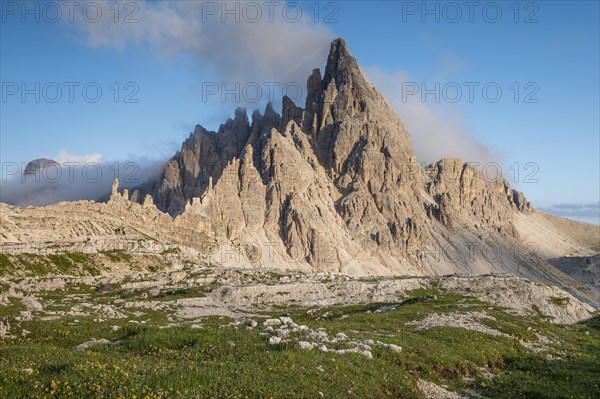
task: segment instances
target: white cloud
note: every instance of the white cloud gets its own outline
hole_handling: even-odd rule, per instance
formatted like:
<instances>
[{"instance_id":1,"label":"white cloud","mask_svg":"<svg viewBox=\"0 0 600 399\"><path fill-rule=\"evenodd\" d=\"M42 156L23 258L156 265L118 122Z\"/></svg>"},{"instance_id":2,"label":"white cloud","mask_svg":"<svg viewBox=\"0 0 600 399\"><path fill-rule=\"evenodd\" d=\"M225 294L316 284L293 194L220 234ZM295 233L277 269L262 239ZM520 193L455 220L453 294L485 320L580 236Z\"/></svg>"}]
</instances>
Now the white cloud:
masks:
<instances>
[{"instance_id":1,"label":"white cloud","mask_svg":"<svg viewBox=\"0 0 600 399\"><path fill-rule=\"evenodd\" d=\"M94 23L89 23L82 19L78 21L78 26L83 30L85 41L89 46L124 49L133 44L149 45L158 55L165 56L180 53L191 54L201 67L213 74L221 82L276 82L282 84L293 82L299 84L304 91L306 80L312 69L324 65L332 35L325 25L312 23L307 4L297 3L302 11L300 20L294 22L293 8L287 11L285 2L278 2L271 11L265 2L252 2L259 6L261 17L254 23L256 12L252 9L244 11L248 2L159 1L155 2L139 1L139 9L133 16L138 23L115 23L113 17L113 2L95 2L103 8L103 15L107 16ZM235 22L235 15L221 13L225 6L231 9L238 7L239 22ZM216 15L211 14L209 7L219 7Z\"/></svg>"},{"instance_id":2,"label":"white cloud","mask_svg":"<svg viewBox=\"0 0 600 399\"><path fill-rule=\"evenodd\" d=\"M22 170L17 170L10 176L3 177L0 181L0 202L23 207L31 205L36 206L48 205L62 201L95 200L105 199L110 192L112 183L115 178L120 178L120 188L132 189L157 176L164 164L165 159L157 160L145 159L121 161L104 160L100 154L85 155L81 156L70 154L61 149L58 157L53 159L59 163L60 168L54 167L38 171L31 175L24 175Z\"/></svg>"},{"instance_id":3,"label":"white cloud","mask_svg":"<svg viewBox=\"0 0 600 399\"><path fill-rule=\"evenodd\" d=\"M600 202L593 202L591 203L566 203L554 204L548 207L543 207L539 210L558 216L586 222L598 225L600 225Z\"/></svg>"},{"instance_id":4,"label":"white cloud","mask_svg":"<svg viewBox=\"0 0 600 399\"><path fill-rule=\"evenodd\" d=\"M97 153L93 154L85 155L77 155L69 153L63 149L59 151L58 155L53 159L60 164L63 165L66 163L76 163L80 165L84 165L90 163L97 163L99 164L104 162L102 154Z\"/></svg>"},{"instance_id":5,"label":"white cloud","mask_svg":"<svg viewBox=\"0 0 600 399\"><path fill-rule=\"evenodd\" d=\"M413 140L413 146L420 162L430 163L446 157L456 157L468 162L478 162L482 165L496 160L491 150L476 138L475 134L464 125L463 112L452 106L439 105L434 109L420 99L419 95L403 95L403 83L415 81L404 71L387 72L379 68L366 68L365 72L370 80L387 98L392 106L403 121Z\"/></svg>"}]
</instances>

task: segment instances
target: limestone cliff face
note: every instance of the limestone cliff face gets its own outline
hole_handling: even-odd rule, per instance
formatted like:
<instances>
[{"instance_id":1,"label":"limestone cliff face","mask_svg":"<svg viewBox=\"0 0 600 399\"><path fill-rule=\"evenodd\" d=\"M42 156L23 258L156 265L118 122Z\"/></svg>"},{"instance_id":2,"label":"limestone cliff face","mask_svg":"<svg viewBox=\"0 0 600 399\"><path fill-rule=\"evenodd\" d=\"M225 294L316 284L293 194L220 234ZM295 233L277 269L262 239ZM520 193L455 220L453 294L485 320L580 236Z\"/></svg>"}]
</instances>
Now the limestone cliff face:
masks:
<instances>
[{"instance_id":1,"label":"limestone cliff face","mask_svg":"<svg viewBox=\"0 0 600 399\"><path fill-rule=\"evenodd\" d=\"M138 202L143 199L145 194L150 194L158 208L173 215L179 214L184 210L186 202L195 197L199 197L206 191L211 177L216 181L220 178L226 165L239 155L248 138L250 131L247 115L243 110L237 109L234 119L226 120L217 133L209 131L198 125L195 130L183 144L181 150L165 165L160 179L143 188L140 192L134 192L131 199Z\"/></svg>"},{"instance_id":2,"label":"limestone cliff face","mask_svg":"<svg viewBox=\"0 0 600 399\"><path fill-rule=\"evenodd\" d=\"M269 104L263 113L254 112L250 122L244 109L237 109L234 117L221 126L218 132L210 132L199 126L182 145L182 149L166 164L160 178L134 192L131 200L140 202L149 194L158 208L182 220L197 220L194 225L202 233L210 233L216 238L244 244L266 241L283 251L288 258L324 270L402 273L434 273L446 268L429 255L433 249L449 245L460 247L456 240L479 240L483 246L494 237L511 242L519 238L513 225L514 214L531 212L531 207L522 194L512 190L505 180L487 181L479 171L457 159L445 159L424 168L417 163L408 132L387 101L365 77L342 38L332 43L324 75L316 68L308 78L306 103L303 109L285 96L280 116ZM495 265L489 265L486 270L495 270Z\"/></svg>"},{"instance_id":3,"label":"limestone cliff face","mask_svg":"<svg viewBox=\"0 0 600 399\"><path fill-rule=\"evenodd\" d=\"M507 182L500 178L486 178L480 171L458 159L446 158L424 169L427 176L425 187L428 194L436 200L438 220L448 226L452 224L452 220L468 219L470 218L477 222L477 226L485 226L495 229L498 233L514 235L512 228L512 214L516 211L528 213L532 210L530 203L525 199L522 193L511 189Z\"/></svg>"},{"instance_id":4,"label":"limestone cliff face","mask_svg":"<svg viewBox=\"0 0 600 399\"><path fill-rule=\"evenodd\" d=\"M597 292L586 288L545 261L553 257L587 255L597 247L598 227L550 217L534 210L522 194L512 189L504 179L491 179L459 159L444 159L425 167L416 162L410 136L384 97L368 82L341 38L333 42L325 71L314 70L307 80L307 99L303 108L284 96L280 115L269 104L262 113L255 111L250 118L241 108L214 133L198 126L174 156L165 165L159 178L131 192L119 192L117 181L107 204L83 201L57 204L50 207L21 209L0 204L0 246L9 253L103 251L118 248L153 254L171 253L174 246L193 257L201 253L203 262L235 267L330 271L356 275L398 275L516 273L537 281L558 285L598 307Z\"/></svg>"}]
</instances>

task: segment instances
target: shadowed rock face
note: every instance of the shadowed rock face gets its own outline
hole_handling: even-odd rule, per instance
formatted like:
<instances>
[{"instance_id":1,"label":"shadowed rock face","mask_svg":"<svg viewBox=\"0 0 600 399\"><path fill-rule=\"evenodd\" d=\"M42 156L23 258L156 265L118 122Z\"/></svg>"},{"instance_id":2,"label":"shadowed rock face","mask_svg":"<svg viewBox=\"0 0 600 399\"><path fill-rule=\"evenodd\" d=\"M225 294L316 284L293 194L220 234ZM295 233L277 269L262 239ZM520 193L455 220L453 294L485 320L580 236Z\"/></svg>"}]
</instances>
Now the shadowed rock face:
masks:
<instances>
[{"instance_id":1,"label":"shadowed rock face","mask_svg":"<svg viewBox=\"0 0 600 399\"><path fill-rule=\"evenodd\" d=\"M497 237L510 241L518 238L512 222L514 213L531 213L531 207L522 194L511 189L505 180L487 181L479 171L457 159L445 159L424 168L417 163L408 132L387 101L365 77L342 38L332 42L324 74L318 69L314 69L307 82L307 98L303 109L284 97L281 117L269 104L262 114L255 110L250 121L241 108L214 133L198 125L180 150L165 166L160 178L136 190L130 198L139 203L149 194L158 208L174 216L189 213L200 215L216 237L245 243L260 238L284 247L289 256L323 269L364 268L366 263L378 259L382 267L405 272L420 272L436 270L427 255L430 250L450 244L456 247L471 239L484 245Z\"/></svg>"},{"instance_id":2,"label":"shadowed rock face","mask_svg":"<svg viewBox=\"0 0 600 399\"><path fill-rule=\"evenodd\" d=\"M549 262L563 272L593 290L600 295L600 253L592 256L567 256L558 258L550 259Z\"/></svg>"}]
</instances>

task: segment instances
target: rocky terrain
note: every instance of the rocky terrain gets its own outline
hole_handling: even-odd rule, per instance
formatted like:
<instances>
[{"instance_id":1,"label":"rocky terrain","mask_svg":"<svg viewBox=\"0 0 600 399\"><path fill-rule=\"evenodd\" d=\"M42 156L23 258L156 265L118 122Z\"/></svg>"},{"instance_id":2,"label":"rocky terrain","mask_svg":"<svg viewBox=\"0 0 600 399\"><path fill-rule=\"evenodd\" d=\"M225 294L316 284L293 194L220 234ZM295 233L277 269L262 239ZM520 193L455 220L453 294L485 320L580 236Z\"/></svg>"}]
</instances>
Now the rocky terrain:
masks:
<instances>
[{"instance_id":1,"label":"rocky terrain","mask_svg":"<svg viewBox=\"0 0 600 399\"><path fill-rule=\"evenodd\" d=\"M508 275L421 277L353 277L337 273L247 269L184 264L171 271L131 271L90 276L90 269L63 274L49 273L44 276L0 277L0 394L4 397L111 397L126 393L132 397L234 397L243 391L250 397L342 397L473 398L518 397L526 392L555 392L555 378L537 379L532 387L510 364L515 358L534 363L527 365L541 376L551 372L574 381L561 388L582 398L599 387L590 376L595 372L584 360L594 362L599 331L588 320L594 316L594 309L561 289ZM18 263L20 255L11 255L8 261Z\"/></svg>"},{"instance_id":2,"label":"rocky terrain","mask_svg":"<svg viewBox=\"0 0 600 399\"><path fill-rule=\"evenodd\" d=\"M97 304L86 303L90 288L102 292L120 292L121 298L101 305L106 319L130 317L137 311L145 309L158 310L178 321L211 315L243 317L256 312L289 306L306 308L375 303L395 302L406 297L408 293L416 290L438 288L445 291L465 294L494 305L510 309L513 313L525 316L532 313L540 314L556 323L572 323L590 318L594 310L591 306L580 302L571 295L555 287L533 283L523 278L508 276L401 278L357 278L339 274L321 273L266 271L202 267L198 268L183 268L177 271L148 273L140 272L123 275L86 276L82 277L51 275L45 278L31 277L16 279L1 278L0 304L8 305L16 298L30 311L37 311L39 317L89 316L98 311ZM72 291L76 287L88 287L81 295L74 291L64 303L40 299L59 292ZM179 300L166 302L164 296L182 296Z\"/></svg>"}]
</instances>

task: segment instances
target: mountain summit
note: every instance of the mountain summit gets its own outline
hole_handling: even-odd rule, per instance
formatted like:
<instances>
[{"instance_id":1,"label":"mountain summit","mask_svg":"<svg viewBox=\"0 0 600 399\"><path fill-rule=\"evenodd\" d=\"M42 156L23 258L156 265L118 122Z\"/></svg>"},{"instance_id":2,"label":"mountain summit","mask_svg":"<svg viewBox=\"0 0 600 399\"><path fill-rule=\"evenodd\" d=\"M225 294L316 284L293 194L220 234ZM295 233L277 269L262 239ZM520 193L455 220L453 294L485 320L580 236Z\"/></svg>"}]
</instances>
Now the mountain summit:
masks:
<instances>
[{"instance_id":1,"label":"mountain summit","mask_svg":"<svg viewBox=\"0 0 600 399\"><path fill-rule=\"evenodd\" d=\"M261 248L267 243L275 255L262 262L277 267L304 267L355 274L427 274L513 272L565 286L570 285L534 251L522 251L530 242L523 235L530 226L544 222L521 193L514 190L501 178L491 181L475 168L458 159L445 159L424 168L417 163L409 134L387 101L366 78L343 40L332 41L324 75L316 68L308 77L306 102L303 109L287 97L283 98L281 115L269 103L263 113L255 111L249 121L245 110L239 109L215 133L198 126L178 151L166 164L159 178L133 192L131 201L140 202L149 195L155 205L198 233L243 246Z\"/></svg>"}]
</instances>

